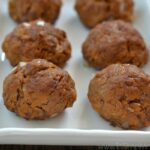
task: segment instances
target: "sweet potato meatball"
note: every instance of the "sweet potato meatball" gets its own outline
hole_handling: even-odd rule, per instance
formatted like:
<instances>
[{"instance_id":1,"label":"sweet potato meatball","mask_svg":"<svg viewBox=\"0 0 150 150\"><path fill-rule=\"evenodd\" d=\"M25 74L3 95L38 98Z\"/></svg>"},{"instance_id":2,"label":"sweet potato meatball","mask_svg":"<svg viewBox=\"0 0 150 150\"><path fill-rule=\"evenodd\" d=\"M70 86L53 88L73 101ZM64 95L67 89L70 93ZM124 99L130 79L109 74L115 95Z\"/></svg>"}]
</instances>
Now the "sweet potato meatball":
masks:
<instances>
[{"instance_id":1,"label":"sweet potato meatball","mask_svg":"<svg viewBox=\"0 0 150 150\"><path fill-rule=\"evenodd\" d=\"M6 78L3 85L3 93L4 103L8 110L14 112L20 116L26 119L46 119L50 117L53 117L62 112L68 107L71 107L76 99L76 95L75 84L71 77L70 76L66 71L64 71L55 65L45 60L40 59L36 59L32 61L22 65L18 65L16 69L6 77Z\"/></svg>"},{"instance_id":2,"label":"sweet potato meatball","mask_svg":"<svg viewBox=\"0 0 150 150\"><path fill-rule=\"evenodd\" d=\"M13 20L15 20L17 22L25 22L32 21L38 19L42 19L48 22L53 23L56 21L59 15L62 3L61 0L9 0L9 13Z\"/></svg>"},{"instance_id":3,"label":"sweet potato meatball","mask_svg":"<svg viewBox=\"0 0 150 150\"><path fill-rule=\"evenodd\" d=\"M140 69L137 67L133 65L127 64L115 64L109 66L101 71L97 72L95 76L91 81L89 87L88 96L91 103L94 109L104 118L110 122L114 125L121 127L125 129L139 129L145 127L150 126L150 76L146 74Z\"/></svg>"},{"instance_id":4,"label":"sweet potato meatball","mask_svg":"<svg viewBox=\"0 0 150 150\"><path fill-rule=\"evenodd\" d=\"M97 25L97 24L102 22L102 21L119 19L130 22L133 20L134 6L133 0L76 0L76 2L75 7L78 13L81 20L87 27L91 28Z\"/></svg>"},{"instance_id":5,"label":"sweet potato meatball","mask_svg":"<svg viewBox=\"0 0 150 150\"><path fill-rule=\"evenodd\" d=\"M41 59L45 59L52 62L57 65L59 66L63 66L71 56L71 47L70 43L67 38L67 36L65 32L59 29L55 28L51 25L41 20L37 20L29 23L23 23L17 26L12 32L7 35L2 45L2 48L10 62L13 66L17 65L19 62L24 61L26 62L31 60L40 58Z\"/></svg>"},{"instance_id":6,"label":"sweet potato meatball","mask_svg":"<svg viewBox=\"0 0 150 150\"><path fill-rule=\"evenodd\" d=\"M117 20L119 21L111 21L105 22L96 26L89 34L87 38L83 44L82 51L83 49L83 55L85 59L89 64L90 65L98 69L101 69L106 67L109 65L116 63L127 63L136 65L140 67L147 63L148 55L148 51L145 44L144 40L138 31L130 24L123 21Z\"/></svg>"}]
</instances>

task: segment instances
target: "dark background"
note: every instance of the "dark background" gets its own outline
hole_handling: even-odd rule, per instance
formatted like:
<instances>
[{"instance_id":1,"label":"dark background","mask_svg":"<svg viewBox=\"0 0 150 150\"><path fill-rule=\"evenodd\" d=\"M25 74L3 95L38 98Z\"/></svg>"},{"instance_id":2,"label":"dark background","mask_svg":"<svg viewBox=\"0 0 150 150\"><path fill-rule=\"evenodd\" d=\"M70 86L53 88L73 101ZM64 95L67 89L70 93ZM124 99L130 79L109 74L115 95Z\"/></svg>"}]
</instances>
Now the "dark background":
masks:
<instances>
[{"instance_id":1,"label":"dark background","mask_svg":"<svg viewBox=\"0 0 150 150\"><path fill-rule=\"evenodd\" d=\"M0 150L150 150L150 147L139 148L137 147L107 147L109 146L102 147L98 146L100 147L84 147L86 146L82 147L76 146L77 147L73 146L32 146L16 145L0 145Z\"/></svg>"}]
</instances>

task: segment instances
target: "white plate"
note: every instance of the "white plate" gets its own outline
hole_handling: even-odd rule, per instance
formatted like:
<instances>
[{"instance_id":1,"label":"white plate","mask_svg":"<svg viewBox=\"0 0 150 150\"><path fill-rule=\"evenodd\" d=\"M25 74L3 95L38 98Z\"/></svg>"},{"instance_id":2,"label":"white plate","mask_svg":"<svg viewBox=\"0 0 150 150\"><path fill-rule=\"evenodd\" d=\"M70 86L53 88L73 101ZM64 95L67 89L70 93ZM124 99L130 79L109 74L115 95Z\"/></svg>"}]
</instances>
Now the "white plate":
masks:
<instances>
[{"instance_id":1,"label":"white plate","mask_svg":"<svg viewBox=\"0 0 150 150\"><path fill-rule=\"evenodd\" d=\"M27 121L23 119L8 111L3 104L2 95L2 84L5 77L12 69L8 62L4 57L0 51L1 58L0 63L0 143L5 144L37 144L60 145L102 145L145 146L150 146L150 127L146 128L141 131L125 131L119 128L112 127L108 122L99 117L97 113L91 107L86 96L89 82L95 72L93 69L85 67L84 62L82 58L81 51L81 44L85 39L88 33L88 31L80 22L73 8L74 0L65 0L65 2L59 19L56 25L66 31L70 40L72 44L73 50L73 55L65 69L68 70L76 82L76 86L78 94L77 100L72 109L67 109L64 113L57 117L46 121ZM136 7L135 8L135 16L136 16L134 24L136 28L140 31L149 47L150 41L150 20L149 22L150 14L150 0L135 0ZM0 0L0 44L1 44L6 34L10 32L16 25L10 18L7 11L7 0ZM150 60L149 63L145 66L144 70L150 74Z\"/></svg>"}]
</instances>

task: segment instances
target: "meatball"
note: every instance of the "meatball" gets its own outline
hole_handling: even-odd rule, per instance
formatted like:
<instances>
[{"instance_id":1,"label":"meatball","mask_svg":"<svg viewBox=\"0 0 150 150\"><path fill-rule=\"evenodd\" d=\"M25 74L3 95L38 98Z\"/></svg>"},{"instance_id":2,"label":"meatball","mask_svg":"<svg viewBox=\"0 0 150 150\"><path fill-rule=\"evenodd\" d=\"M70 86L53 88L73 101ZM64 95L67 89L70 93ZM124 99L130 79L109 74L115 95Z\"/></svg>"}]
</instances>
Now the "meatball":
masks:
<instances>
[{"instance_id":1,"label":"meatball","mask_svg":"<svg viewBox=\"0 0 150 150\"><path fill-rule=\"evenodd\" d=\"M110 122L114 125L121 127L125 129L139 129L145 127L150 126L150 76L146 74L139 68L133 65L127 64L114 64L109 66L101 71L97 72L95 76L91 81L89 87L88 96L91 103L94 109L104 118Z\"/></svg>"},{"instance_id":2,"label":"meatball","mask_svg":"<svg viewBox=\"0 0 150 150\"><path fill-rule=\"evenodd\" d=\"M97 24L103 22L101 21L110 20L121 19L125 21L130 22L133 20L134 6L133 0L76 0L75 8L77 11L81 20L87 27L92 28L97 25Z\"/></svg>"},{"instance_id":3,"label":"meatball","mask_svg":"<svg viewBox=\"0 0 150 150\"><path fill-rule=\"evenodd\" d=\"M33 61L19 65L16 68L13 72L8 75L4 81L3 88L3 93L4 103L8 110L14 112L20 116L26 119L40 119L38 120L46 119L50 117L53 117L62 112L68 107L72 106L76 98L76 95L75 84L71 77L70 76L66 71L64 71L55 65L45 60L39 59L38 59L33 60Z\"/></svg>"},{"instance_id":4,"label":"meatball","mask_svg":"<svg viewBox=\"0 0 150 150\"><path fill-rule=\"evenodd\" d=\"M29 23L23 23L17 26L12 32L7 35L2 45L2 48L10 62L13 66L17 65L19 62L23 61L27 62L37 58L44 59L50 61L59 66L63 66L71 56L71 46L69 41L68 40L65 32L59 29L54 28L52 25L41 20L37 20Z\"/></svg>"},{"instance_id":5,"label":"meatball","mask_svg":"<svg viewBox=\"0 0 150 150\"><path fill-rule=\"evenodd\" d=\"M38 19L42 19L48 22L53 23L55 22L59 15L62 3L62 1L60 0L9 0L9 13L13 20L17 22L25 22L32 21Z\"/></svg>"},{"instance_id":6,"label":"meatball","mask_svg":"<svg viewBox=\"0 0 150 150\"><path fill-rule=\"evenodd\" d=\"M98 69L101 69L106 67L109 65L116 63L127 63L136 65L140 67L147 63L148 57L148 51L146 47L145 43L142 37L138 31L130 24L123 21L117 20L118 21L114 21L102 22L104 23L98 25L93 29L92 30L83 44L82 51L83 51L83 55L85 59L89 64L90 65Z\"/></svg>"}]
</instances>

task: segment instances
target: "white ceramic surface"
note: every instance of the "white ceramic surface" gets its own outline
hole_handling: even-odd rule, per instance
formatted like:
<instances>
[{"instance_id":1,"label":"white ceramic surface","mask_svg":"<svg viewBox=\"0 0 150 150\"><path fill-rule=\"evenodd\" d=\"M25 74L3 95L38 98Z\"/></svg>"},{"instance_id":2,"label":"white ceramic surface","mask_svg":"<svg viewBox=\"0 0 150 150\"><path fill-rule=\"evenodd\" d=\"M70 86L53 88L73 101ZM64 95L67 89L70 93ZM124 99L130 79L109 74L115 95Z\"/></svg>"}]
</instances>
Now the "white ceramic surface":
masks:
<instances>
[{"instance_id":1,"label":"white ceramic surface","mask_svg":"<svg viewBox=\"0 0 150 150\"><path fill-rule=\"evenodd\" d=\"M86 67L85 63L82 58L81 51L81 46L86 37L88 33L88 29L83 26L79 20L73 8L74 0L64 0L64 5L60 17L57 22L56 26L66 31L70 40L72 44L73 54L65 69L71 74L75 81L78 94L77 100L72 109L67 109L64 113L59 116L55 118L44 121L27 121L23 119L8 111L3 104L2 93L2 86L3 80L8 73L13 69L5 58L0 49L0 144L36 144L59 145L110 145L145 146L150 146L150 127L144 129L140 131L125 131L119 128L112 127L108 122L99 117L97 113L93 110L88 101L87 96L87 92L88 84L90 80L95 72L96 71L91 68ZM135 18L134 25L140 32L143 36L149 48L150 48L150 0L135 0ZM7 33L9 33L16 25L10 18L7 11L7 0L0 0L0 46ZM143 69L148 73L150 73L150 60L147 65Z\"/></svg>"}]
</instances>

